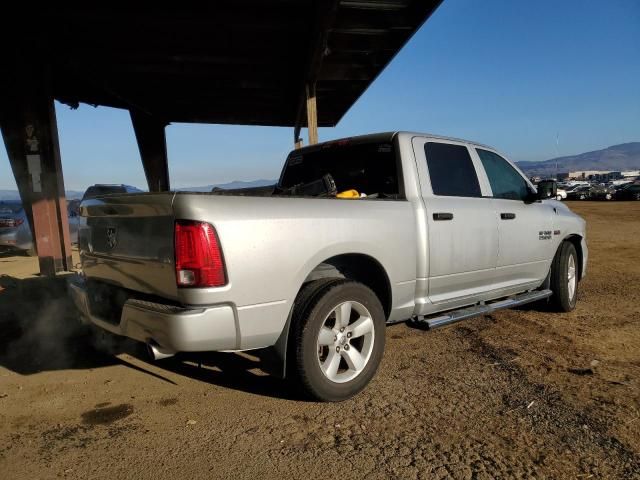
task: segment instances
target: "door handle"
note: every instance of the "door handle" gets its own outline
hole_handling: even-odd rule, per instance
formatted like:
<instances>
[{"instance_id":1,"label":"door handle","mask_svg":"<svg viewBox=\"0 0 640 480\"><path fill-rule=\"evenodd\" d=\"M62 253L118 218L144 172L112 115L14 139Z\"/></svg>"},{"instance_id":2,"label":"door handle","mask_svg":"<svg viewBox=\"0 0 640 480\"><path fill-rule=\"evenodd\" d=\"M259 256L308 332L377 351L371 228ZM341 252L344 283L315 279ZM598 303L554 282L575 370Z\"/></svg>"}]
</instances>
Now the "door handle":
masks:
<instances>
[{"instance_id":1,"label":"door handle","mask_svg":"<svg viewBox=\"0 0 640 480\"><path fill-rule=\"evenodd\" d=\"M502 220L509 220L517 218L515 213L501 213L500 216Z\"/></svg>"},{"instance_id":2,"label":"door handle","mask_svg":"<svg viewBox=\"0 0 640 480\"><path fill-rule=\"evenodd\" d=\"M439 221L452 220L453 218L453 213L447 213L441 212L439 213L433 213L433 218L435 221Z\"/></svg>"}]
</instances>

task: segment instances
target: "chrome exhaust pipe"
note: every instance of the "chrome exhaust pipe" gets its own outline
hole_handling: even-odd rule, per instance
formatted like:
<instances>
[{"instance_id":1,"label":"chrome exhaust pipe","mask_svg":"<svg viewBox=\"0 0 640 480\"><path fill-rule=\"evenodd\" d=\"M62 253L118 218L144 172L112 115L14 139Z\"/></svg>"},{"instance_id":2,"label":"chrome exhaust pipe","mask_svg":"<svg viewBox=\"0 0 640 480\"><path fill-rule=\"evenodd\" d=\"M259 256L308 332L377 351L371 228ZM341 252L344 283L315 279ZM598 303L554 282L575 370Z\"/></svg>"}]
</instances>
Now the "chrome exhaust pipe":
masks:
<instances>
[{"instance_id":1,"label":"chrome exhaust pipe","mask_svg":"<svg viewBox=\"0 0 640 480\"><path fill-rule=\"evenodd\" d=\"M155 361L160 360L174 356L176 352L171 352L166 350L160 349L162 348L157 345L150 342L146 344L147 352L151 360Z\"/></svg>"}]
</instances>

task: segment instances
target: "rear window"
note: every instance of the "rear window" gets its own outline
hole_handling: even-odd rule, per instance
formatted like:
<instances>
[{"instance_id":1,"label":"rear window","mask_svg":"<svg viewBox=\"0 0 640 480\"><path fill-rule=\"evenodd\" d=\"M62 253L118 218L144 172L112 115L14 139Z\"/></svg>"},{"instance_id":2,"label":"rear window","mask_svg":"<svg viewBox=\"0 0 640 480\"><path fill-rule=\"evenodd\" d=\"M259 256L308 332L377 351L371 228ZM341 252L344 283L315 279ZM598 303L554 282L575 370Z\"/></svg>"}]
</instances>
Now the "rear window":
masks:
<instances>
[{"instance_id":1,"label":"rear window","mask_svg":"<svg viewBox=\"0 0 640 480\"><path fill-rule=\"evenodd\" d=\"M91 199L100 196L114 194L135 193L139 193L143 191L133 186L123 185L93 185L87 189L85 193L81 199L84 200Z\"/></svg>"},{"instance_id":2,"label":"rear window","mask_svg":"<svg viewBox=\"0 0 640 480\"><path fill-rule=\"evenodd\" d=\"M289 157L279 185L279 189L285 189L319 180L326 174L330 174L335 182L338 192L354 189L369 196L377 194L379 198L399 198L400 191L398 170L394 142L380 142L358 143L351 144L343 142L328 143L320 149L307 152L292 152Z\"/></svg>"},{"instance_id":3,"label":"rear window","mask_svg":"<svg viewBox=\"0 0 640 480\"><path fill-rule=\"evenodd\" d=\"M91 199L103 195L119 193L125 193L126 191L124 187L120 186L92 186L88 188L83 197L83 200Z\"/></svg>"},{"instance_id":4,"label":"rear window","mask_svg":"<svg viewBox=\"0 0 640 480\"><path fill-rule=\"evenodd\" d=\"M21 203L0 202L0 214L15 214L20 213L23 209Z\"/></svg>"},{"instance_id":5,"label":"rear window","mask_svg":"<svg viewBox=\"0 0 640 480\"><path fill-rule=\"evenodd\" d=\"M427 142L424 147L431 184L434 195L443 196L472 197L481 197L481 192L479 182L473 163L468 150L465 146L441 143Z\"/></svg>"}]
</instances>

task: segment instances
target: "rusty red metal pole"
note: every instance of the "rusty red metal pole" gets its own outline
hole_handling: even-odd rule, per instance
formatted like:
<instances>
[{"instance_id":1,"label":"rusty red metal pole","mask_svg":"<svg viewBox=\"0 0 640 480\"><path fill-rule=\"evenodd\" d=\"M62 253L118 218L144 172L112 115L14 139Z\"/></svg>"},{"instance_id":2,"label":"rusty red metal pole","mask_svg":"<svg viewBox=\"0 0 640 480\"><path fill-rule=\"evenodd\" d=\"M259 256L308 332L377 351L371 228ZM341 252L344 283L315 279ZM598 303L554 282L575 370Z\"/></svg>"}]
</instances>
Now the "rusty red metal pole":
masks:
<instances>
[{"instance_id":1,"label":"rusty red metal pole","mask_svg":"<svg viewBox=\"0 0 640 480\"><path fill-rule=\"evenodd\" d=\"M71 249L63 178L54 105L49 77L45 69L29 66L17 61L7 89L0 93L0 127L21 198L29 217L35 248L38 254L41 273L49 276L72 268Z\"/></svg>"}]
</instances>

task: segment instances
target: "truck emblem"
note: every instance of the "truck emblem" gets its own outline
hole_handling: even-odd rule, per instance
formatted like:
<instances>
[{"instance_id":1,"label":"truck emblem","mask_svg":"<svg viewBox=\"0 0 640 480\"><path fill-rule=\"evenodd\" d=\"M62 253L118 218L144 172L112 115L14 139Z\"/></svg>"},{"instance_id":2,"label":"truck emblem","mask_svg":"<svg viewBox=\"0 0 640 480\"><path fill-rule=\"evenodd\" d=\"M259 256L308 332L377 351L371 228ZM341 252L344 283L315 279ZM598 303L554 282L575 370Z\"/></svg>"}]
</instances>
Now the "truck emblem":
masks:
<instances>
[{"instance_id":1,"label":"truck emblem","mask_svg":"<svg viewBox=\"0 0 640 480\"><path fill-rule=\"evenodd\" d=\"M115 248L117 244L117 229L114 227L108 227L106 232L107 240L107 246L111 249Z\"/></svg>"}]
</instances>

